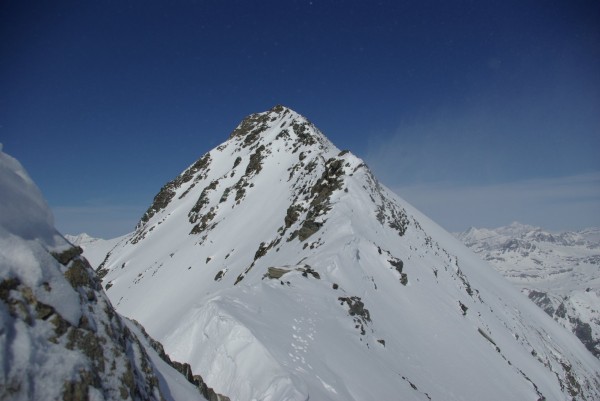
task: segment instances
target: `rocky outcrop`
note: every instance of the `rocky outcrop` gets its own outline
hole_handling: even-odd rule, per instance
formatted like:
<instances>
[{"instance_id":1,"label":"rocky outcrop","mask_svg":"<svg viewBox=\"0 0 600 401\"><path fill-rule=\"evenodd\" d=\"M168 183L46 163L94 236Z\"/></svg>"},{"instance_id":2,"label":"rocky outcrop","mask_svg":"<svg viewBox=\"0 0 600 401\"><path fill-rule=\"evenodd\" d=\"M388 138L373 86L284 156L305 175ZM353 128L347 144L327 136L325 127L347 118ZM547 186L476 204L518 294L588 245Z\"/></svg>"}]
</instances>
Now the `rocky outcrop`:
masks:
<instances>
[{"instance_id":1,"label":"rocky outcrop","mask_svg":"<svg viewBox=\"0 0 600 401\"><path fill-rule=\"evenodd\" d=\"M138 322L134 320L133 322L138 328L153 349L155 350L162 360L179 372L185 377L187 381L196 386L202 395L209 401L230 401L229 397L219 394L206 384L202 376L194 374L189 364L187 363L182 363L172 360L166 353L161 343L153 339Z\"/></svg>"},{"instance_id":2,"label":"rocky outcrop","mask_svg":"<svg viewBox=\"0 0 600 401\"><path fill-rule=\"evenodd\" d=\"M21 274L22 269L9 267L9 276L4 275L0 283L0 306L2 321L0 333L5 372L0 377L0 399L61 399L67 401L95 399L130 400L162 400L163 396L152 364L143 346L124 324L102 291L99 280L86 260L80 256L82 249L73 247L54 253L35 269L45 279L39 287L32 285L31 278ZM49 386L43 375L51 375L53 386ZM36 251L43 254L41 246Z\"/></svg>"}]
</instances>

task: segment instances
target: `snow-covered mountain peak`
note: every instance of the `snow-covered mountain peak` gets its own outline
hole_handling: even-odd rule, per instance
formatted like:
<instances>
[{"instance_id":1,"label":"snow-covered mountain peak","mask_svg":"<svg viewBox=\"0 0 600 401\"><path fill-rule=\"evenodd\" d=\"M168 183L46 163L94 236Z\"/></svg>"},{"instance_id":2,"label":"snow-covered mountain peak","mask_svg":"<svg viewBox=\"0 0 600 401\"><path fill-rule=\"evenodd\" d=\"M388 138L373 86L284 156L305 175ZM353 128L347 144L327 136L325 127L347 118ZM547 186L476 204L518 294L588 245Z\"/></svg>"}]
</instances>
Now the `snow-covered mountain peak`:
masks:
<instances>
[{"instance_id":1,"label":"snow-covered mountain peak","mask_svg":"<svg viewBox=\"0 0 600 401\"><path fill-rule=\"evenodd\" d=\"M312 145L318 143L331 145L322 133L311 123L303 116L289 108L278 104L268 111L259 113L252 114L244 119L234 130L230 135L229 139L236 139L242 142L242 146L244 147L253 145L258 139L263 139L262 144L272 141L281 139L290 140L298 146L305 145Z\"/></svg>"},{"instance_id":2,"label":"snow-covered mountain peak","mask_svg":"<svg viewBox=\"0 0 600 401\"><path fill-rule=\"evenodd\" d=\"M86 233L79 233L81 234L73 235L65 235L65 238L70 242L74 244L79 246L83 244L89 244L103 239L93 237Z\"/></svg>"},{"instance_id":3,"label":"snow-covered mountain peak","mask_svg":"<svg viewBox=\"0 0 600 401\"><path fill-rule=\"evenodd\" d=\"M258 399L264 400L467 399L564 399L566 394L579 399L600 397L600 364L582 345L449 234L379 183L363 162L347 151L340 151L305 118L281 105L267 112L254 114L243 120L224 143L204 155L173 180L164 185L132 234L124 238L110 251L99 269L108 295L121 313L139 320L173 357L190 363L216 391L235 400Z\"/></svg>"},{"instance_id":4,"label":"snow-covered mountain peak","mask_svg":"<svg viewBox=\"0 0 600 401\"><path fill-rule=\"evenodd\" d=\"M309 214L305 224L294 232L303 240L313 233L322 223L323 217L329 209L330 197L334 191L342 189L344 177L350 176L363 167L374 192L378 185L362 161L346 151L341 152L308 120L290 109L276 105L271 111L253 114L243 120L224 143L204 155L181 174L162 188L138 225L132 242L137 243L159 224L164 223L174 208L188 210L189 233L201 235L211 230L231 213L248 213L248 207L257 213L272 200L272 195L287 196L289 204L284 210L285 232L304 212Z\"/></svg>"}]
</instances>

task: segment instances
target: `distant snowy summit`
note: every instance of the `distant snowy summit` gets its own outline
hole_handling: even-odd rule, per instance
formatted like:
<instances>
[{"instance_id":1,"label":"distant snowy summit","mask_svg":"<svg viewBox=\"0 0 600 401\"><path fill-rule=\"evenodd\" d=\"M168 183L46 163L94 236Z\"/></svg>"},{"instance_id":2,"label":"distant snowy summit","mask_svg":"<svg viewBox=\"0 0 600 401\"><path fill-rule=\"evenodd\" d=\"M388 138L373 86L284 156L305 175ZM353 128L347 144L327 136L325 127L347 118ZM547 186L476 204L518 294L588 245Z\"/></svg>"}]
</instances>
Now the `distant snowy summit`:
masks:
<instances>
[{"instance_id":1,"label":"distant snowy summit","mask_svg":"<svg viewBox=\"0 0 600 401\"><path fill-rule=\"evenodd\" d=\"M515 223L508 226L491 229L481 228L471 228L465 232L456 234L459 239L492 265L548 314L565 327L572 331L596 357L600 357L600 228L589 228L581 231L552 233L537 227Z\"/></svg>"},{"instance_id":2,"label":"distant snowy summit","mask_svg":"<svg viewBox=\"0 0 600 401\"><path fill-rule=\"evenodd\" d=\"M250 115L237 126L225 142L204 155L160 189L132 233L120 240L107 254L97 271L116 310L141 322L152 336L161 341L170 355L189 364L214 390L235 400L358 400L378 399L443 400L529 400L600 399L600 363L583 345L456 239L378 182L364 162L349 152L339 150L306 118L285 106L277 106L267 111Z\"/></svg>"},{"instance_id":3,"label":"distant snowy summit","mask_svg":"<svg viewBox=\"0 0 600 401\"><path fill-rule=\"evenodd\" d=\"M65 238L73 245L81 247L87 260L94 269L97 269L104 260L109 252L126 236L118 237L111 239L105 239L92 237L85 233L83 233L76 235L65 235Z\"/></svg>"}]
</instances>

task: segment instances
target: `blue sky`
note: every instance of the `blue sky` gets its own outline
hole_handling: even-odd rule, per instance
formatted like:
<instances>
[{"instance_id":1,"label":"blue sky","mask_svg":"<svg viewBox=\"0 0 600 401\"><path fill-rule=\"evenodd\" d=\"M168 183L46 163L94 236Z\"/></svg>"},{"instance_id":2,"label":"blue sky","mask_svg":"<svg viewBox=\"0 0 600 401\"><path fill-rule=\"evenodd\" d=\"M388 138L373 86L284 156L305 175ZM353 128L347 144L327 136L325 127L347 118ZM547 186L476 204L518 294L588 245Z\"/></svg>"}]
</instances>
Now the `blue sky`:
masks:
<instances>
[{"instance_id":1,"label":"blue sky","mask_svg":"<svg viewBox=\"0 0 600 401\"><path fill-rule=\"evenodd\" d=\"M450 231L474 226L495 226L516 220L553 229L575 229L600 224L600 5L597 1L345 1L115 1L56 2L6 0L0 6L0 139L6 152L22 162L42 190L55 214L58 228L67 233L85 232L106 238L131 231L159 188L207 151L223 142L244 116L283 103L309 118L338 146L366 159L378 178Z\"/></svg>"}]
</instances>

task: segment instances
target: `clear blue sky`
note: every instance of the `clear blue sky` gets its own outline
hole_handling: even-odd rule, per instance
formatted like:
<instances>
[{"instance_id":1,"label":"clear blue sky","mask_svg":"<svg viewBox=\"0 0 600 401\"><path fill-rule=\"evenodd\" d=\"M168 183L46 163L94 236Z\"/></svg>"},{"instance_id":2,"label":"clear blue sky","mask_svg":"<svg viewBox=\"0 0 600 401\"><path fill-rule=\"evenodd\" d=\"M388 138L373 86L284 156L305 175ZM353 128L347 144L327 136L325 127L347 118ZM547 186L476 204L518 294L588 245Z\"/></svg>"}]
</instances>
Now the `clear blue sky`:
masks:
<instances>
[{"instance_id":1,"label":"clear blue sky","mask_svg":"<svg viewBox=\"0 0 600 401\"><path fill-rule=\"evenodd\" d=\"M161 186L210 149L221 143L244 116L284 103L312 120L339 148L347 148L366 160L383 182L451 231L473 226L508 224L514 220L560 230L600 224L600 3L596 1L218 1L2 1L0 5L0 138L5 152L19 159L42 189L63 232L109 237L130 232Z\"/></svg>"}]
</instances>

